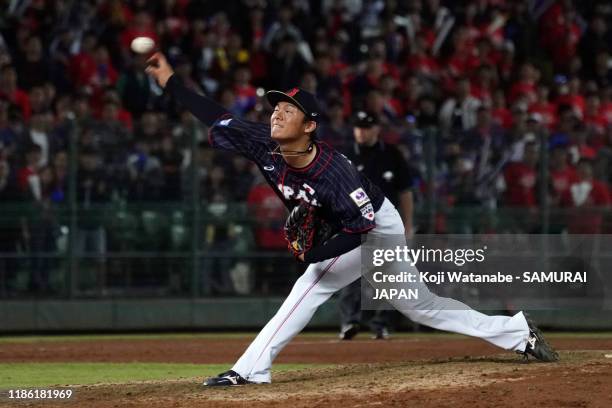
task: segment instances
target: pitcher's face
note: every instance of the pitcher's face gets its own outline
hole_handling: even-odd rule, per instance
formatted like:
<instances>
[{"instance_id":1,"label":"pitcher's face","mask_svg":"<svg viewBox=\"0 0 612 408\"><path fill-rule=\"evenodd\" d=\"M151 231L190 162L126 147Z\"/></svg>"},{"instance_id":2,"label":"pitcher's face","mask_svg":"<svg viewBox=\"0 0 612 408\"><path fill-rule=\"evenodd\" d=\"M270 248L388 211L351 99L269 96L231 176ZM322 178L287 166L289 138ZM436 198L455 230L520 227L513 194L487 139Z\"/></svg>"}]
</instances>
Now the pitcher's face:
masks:
<instances>
[{"instance_id":1,"label":"pitcher's face","mask_svg":"<svg viewBox=\"0 0 612 408\"><path fill-rule=\"evenodd\" d=\"M300 137L306 133L312 131L311 127L315 123L311 121L305 121L305 114L296 106L288 102L282 101L275 106L270 119L271 131L271 137L275 140L279 141L295 139Z\"/></svg>"}]
</instances>

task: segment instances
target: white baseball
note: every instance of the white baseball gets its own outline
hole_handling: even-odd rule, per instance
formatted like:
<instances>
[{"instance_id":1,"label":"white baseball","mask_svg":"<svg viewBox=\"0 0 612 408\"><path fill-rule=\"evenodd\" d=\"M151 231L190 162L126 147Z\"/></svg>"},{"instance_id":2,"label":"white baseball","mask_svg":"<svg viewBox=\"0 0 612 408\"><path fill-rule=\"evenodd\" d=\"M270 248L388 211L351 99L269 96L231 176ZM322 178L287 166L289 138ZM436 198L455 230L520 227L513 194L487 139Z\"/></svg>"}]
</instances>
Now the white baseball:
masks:
<instances>
[{"instance_id":1,"label":"white baseball","mask_svg":"<svg viewBox=\"0 0 612 408\"><path fill-rule=\"evenodd\" d=\"M144 37L140 36L142 37L137 37L132 40L131 44L131 48L134 52L142 54L150 52L154 48L155 43L150 37Z\"/></svg>"}]
</instances>

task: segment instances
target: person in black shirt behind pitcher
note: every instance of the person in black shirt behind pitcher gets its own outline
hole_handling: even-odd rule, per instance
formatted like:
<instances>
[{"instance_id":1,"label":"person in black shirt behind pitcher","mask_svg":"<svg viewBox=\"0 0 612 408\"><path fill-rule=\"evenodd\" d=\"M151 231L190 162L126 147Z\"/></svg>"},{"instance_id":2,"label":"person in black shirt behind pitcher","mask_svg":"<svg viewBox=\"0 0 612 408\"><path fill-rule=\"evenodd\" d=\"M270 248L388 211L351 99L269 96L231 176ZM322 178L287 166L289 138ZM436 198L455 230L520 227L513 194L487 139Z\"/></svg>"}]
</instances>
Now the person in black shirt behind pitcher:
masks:
<instances>
[{"instance_id":1,"label":"person in black shirt behind pitcher","mask_svg":"<svg viewBox=\"0 0 612 408\"><path fill-rule=\"evenodd\" d=\"M403 221L407 238L411 238L413 231L413 200L412 187L415 177L415 173L407 164L402 154L397 147L386 143L379 137L381 130L376 114L358 110L353 121L353 130L354 142L350 147L346 154L356 168L382 190L384 194L398 210ZM375 339L387 339L389 335L389 327L392 310L380 310L363 312L361 308L361 280L360 278L340 291L339 305L341 320L341 330L339 336L341 340L350 340L358 333L362 325L367 321Z\"/></svg>"}]
</instances>

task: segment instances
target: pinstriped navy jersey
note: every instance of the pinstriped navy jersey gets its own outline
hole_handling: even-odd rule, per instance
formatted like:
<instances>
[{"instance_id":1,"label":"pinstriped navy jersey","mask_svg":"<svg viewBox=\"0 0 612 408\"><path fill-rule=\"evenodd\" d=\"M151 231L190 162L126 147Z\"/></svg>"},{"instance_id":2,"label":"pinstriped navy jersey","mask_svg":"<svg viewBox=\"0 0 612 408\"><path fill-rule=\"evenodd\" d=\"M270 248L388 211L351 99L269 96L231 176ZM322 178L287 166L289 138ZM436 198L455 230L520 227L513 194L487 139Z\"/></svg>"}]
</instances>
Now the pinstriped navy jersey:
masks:
<instances>
[{"instance_id":1,"label":"pinstriped navy jersey","mask_svg":"<svg viewBox=\"0 0 612 408\"><path fill-rule=\"evenodd\" d=\"M325 143L317 142L317 154L310 164L303 168L294 168L287 164L282 156L270 153L279 145L270 136L270 125L248 121L224 115L209 130L209 141L211 146L241 154L255 163L259 168L267 181L289 209L304 201L317 206L322 217L337 228L350 232L364 232L375 227L375 213L381 206L384 200L384 196L379 188L374 185L352 165L348 159Z\"/></svg>"}]
</instances>

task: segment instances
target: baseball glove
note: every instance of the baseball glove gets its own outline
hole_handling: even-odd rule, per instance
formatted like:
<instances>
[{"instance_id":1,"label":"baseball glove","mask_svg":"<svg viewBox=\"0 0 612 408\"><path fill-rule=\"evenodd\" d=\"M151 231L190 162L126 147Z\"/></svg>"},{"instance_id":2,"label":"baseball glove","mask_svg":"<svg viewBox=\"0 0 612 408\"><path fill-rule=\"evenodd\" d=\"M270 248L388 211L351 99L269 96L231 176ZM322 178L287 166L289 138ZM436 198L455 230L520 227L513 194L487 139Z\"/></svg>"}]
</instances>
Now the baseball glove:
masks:
<instances>
[{"instance_id":1,"label":"baseball glove","mask_svg":"<svg viewBox=\"0 0 612 408\"><path fill-rule=\"evenodd\" d=\"M285 237L288 243L288 247L295 257L305 253L314 246L322 244L333 235L333 230L332 226L317 215L317 208L305 202L301 202L300 204L294 207L286 221L284 229L285 233Z\"/></svg>"}]
</instances>

